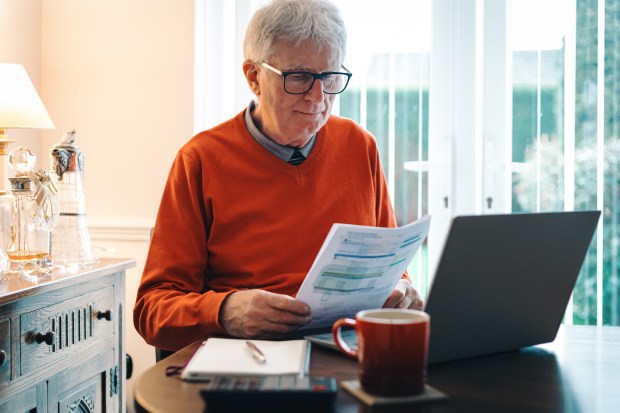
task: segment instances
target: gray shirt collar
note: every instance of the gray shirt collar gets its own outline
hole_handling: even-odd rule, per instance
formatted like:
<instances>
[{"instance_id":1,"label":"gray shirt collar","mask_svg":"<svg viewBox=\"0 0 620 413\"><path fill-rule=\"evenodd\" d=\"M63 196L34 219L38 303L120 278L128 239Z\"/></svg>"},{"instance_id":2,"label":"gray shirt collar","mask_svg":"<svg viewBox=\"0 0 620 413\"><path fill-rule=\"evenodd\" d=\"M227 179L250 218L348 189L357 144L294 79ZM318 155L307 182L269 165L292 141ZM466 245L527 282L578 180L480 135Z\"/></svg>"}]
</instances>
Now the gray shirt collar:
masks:
<instances>
[{"instance_id":1,"label":"gray shirt collar","mask_svg":"<svg viewBox=\"0 0 620 413\"><path fill-rule=\"evenodd\" d=\"M256 102L252 99L245 113L244 118L246 126L255 140L270 152L282 160L287 161L291 156L293 154L294 148L287 146L281 145L261 133L255 125L251 116L251 111L256 108ZM300 151L307 159L316 141L316 134L314 134L308 142L301 148L299 148Z\"/></svg>"}]
</instances>

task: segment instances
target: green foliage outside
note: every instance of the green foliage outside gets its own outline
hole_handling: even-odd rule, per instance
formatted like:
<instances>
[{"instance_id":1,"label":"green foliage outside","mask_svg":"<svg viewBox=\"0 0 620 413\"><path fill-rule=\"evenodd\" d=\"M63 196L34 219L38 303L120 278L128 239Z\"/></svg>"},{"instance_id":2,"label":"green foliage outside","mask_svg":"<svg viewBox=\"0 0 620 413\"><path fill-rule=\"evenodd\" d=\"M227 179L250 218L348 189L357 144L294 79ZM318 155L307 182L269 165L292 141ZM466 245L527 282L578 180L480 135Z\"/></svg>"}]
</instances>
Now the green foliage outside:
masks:
<instances>
[{"instance_id":1,"label":"green foliage outside","mask_svg":"<svg viewBox=\"0 0 620 413\"><path fill-rule=\"evenodd\" d=\"M597 324L597 307L602 306L602 325L620 325L620 285L618 251L620 240L620 32L620 0L606 1L603 131L598 130L598 69L597 65L598 41L598 13L596 0L577 0L577 34L575 113L574 205L576 210L598 209L598 202L602 199L602 264L599 270L597 262L597 244L595 235L574 290L573 322L577 324ZM537 132L531 128L537 112L536 104L523 97L536 93L535 86L516 90L513 99L514 108L513 115L513 161L526 163L529 167L522 174L516 175L513 187L513 211L535 211L539 205L540 211L555 211L564 209L564 133L562 129L563 119L563 78L556 88L546 89L541 92L541 126L540 147L536 141ZM597 195L599 180L597 166L600 157L602 161L602 193ZM597 271L602 272L602 284L597 286ZM602 288L602 303L597 302L597 291ZM602 151L597 150L600 145L599 136L603 136ZM531 125L529 129L523 130L523 124Z\"/></svg>"}]
</instances>

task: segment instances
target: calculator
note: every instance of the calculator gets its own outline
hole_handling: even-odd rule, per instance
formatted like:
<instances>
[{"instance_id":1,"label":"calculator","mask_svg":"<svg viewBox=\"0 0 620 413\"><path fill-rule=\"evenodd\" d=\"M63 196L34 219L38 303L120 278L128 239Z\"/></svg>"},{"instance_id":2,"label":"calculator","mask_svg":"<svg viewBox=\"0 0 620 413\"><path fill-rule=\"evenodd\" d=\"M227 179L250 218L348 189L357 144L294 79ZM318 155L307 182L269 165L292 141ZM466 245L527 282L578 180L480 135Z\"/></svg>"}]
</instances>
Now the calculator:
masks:
<instances>
[{"instance_id":1,"label":"calculator","mask_svg":"<svg viewBox=\"0 0 620 413\"><path fill-rule=\"evenodd\" d=\"M208 412L215 412L236 411L246 409L253 412L261 412L265 411L274 412L285 411L289 412L310 411L330 412L333 408L337 393L337 384L334 377L318 377L282 375L276 376L217 376L212 379L209 387L200 391L201 396L205 400Z\"/></svg>"}]
</instances>

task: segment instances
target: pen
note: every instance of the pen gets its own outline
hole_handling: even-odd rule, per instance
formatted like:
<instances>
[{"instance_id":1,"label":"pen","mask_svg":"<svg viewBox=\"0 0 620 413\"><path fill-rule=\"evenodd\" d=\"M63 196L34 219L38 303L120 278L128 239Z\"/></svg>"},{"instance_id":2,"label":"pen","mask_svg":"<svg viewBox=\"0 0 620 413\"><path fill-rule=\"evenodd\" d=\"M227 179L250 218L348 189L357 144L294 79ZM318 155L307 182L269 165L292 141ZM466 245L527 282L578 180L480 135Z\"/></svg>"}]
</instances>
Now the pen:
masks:
<instances>
[{"instance_id":1,"label":"pen","mask_svg":"<svg viewBox=\"0 0 620 413\"><path fill-rule=\"evenodd\" d=\"M255 344L250 341L246 341L246 344L249 349L251 354L255 361L256 361L261 364L263 364L266 362L266 358L264 354L262 352Z\"/></svg>"}]
</instances>

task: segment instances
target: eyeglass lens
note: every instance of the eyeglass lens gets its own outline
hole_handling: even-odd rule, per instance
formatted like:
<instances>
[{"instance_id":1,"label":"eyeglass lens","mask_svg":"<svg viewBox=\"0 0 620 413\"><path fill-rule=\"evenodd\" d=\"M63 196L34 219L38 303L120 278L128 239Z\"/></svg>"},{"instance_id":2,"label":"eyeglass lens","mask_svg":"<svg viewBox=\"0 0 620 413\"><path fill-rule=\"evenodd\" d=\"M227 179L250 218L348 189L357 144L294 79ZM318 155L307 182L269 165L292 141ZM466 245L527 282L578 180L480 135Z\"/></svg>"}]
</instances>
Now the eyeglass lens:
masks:
<instances>
[{"instance_id":1,"label":"eyeglass lens","mask_svg":"<svg viewBox=\"0 0 620 413\"><path fill-rule=\"evenodd\" d=\"M314 78L311 74L303 73L293 73L286 76L284 82L285 90L290 93L304 93L310 90L313 86ZM344 74L329 74L322 77L322 87L324 92L329 93L339 93L343 91L347 84L348 76Z\"/></svg>"}]
</instances>

